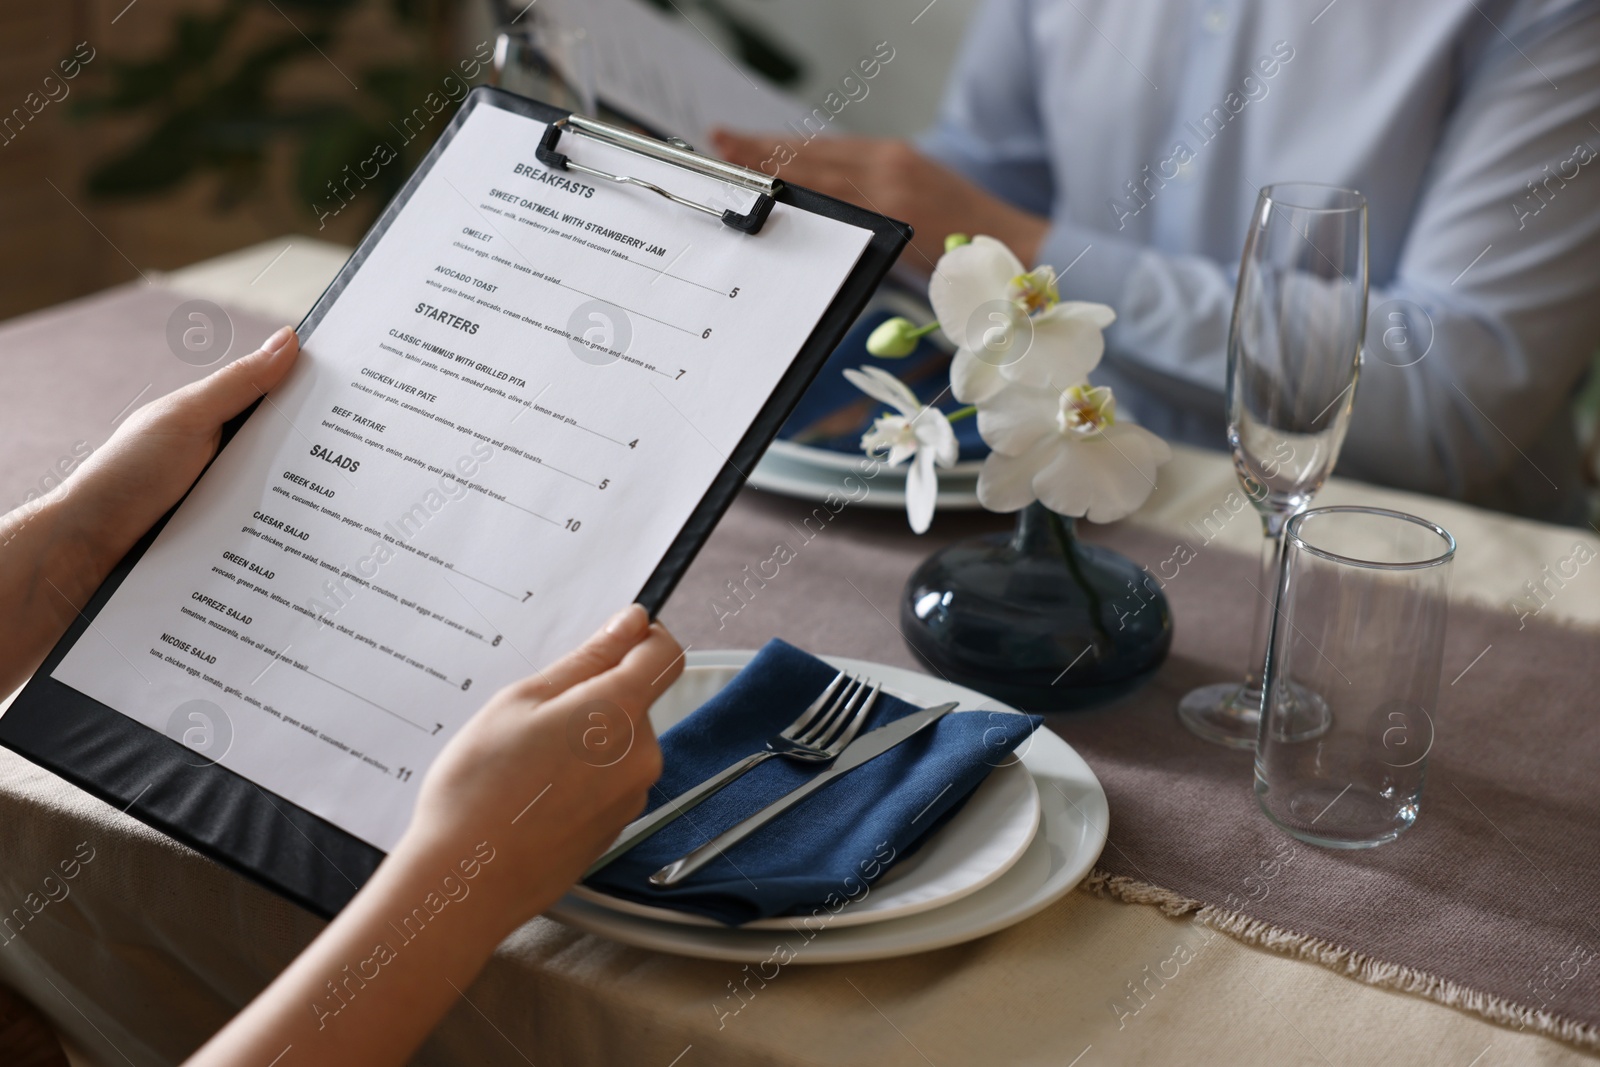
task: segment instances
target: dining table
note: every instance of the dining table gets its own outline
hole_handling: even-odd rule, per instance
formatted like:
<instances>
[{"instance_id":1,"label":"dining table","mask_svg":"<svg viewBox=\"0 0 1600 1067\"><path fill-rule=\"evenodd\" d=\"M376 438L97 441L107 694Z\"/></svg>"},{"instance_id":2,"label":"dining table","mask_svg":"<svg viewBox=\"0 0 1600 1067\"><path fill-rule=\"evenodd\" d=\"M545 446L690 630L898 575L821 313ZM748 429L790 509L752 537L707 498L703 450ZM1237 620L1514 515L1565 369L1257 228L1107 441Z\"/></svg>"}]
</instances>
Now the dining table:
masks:
<instances>
[{"instance_id":1,"label":"dining table","mask_svg":"<svg viewBox=\"0 0 1600 1067\"><path fill-rule=\"evenodd\" d=\"M1313 1067L1409 1063L1462 1067L1595 1062L1600 1034L1585 1003L1600 1005L1600 944L1592 854L1558 866L1527 836L1538 822L1516 792L1430 778L1416 830L1377 851L1395 864L1446 811L1472 845L1469 859L1410 901L1378 899L1403 881L1361 881L1362 892L1331 898L1310 863L1268 864L1286 838L1254 810L1249 755L1204 745L1163 709L1219 663L1241 676L1250 653L1251 590L1190 592L1178 568L1165 586L1173 607L1174 648L1152 683L1130 703L1044 716L1105 782L1111 820L1102 859L1081 885L1023 921L976 939L908 956L847 963L794 962L751 982L748 964L634 948L541 916L512 933L414 1058L417 1064L918 1065L1280 1064ZM177 1064L264 988L322 929L325 921L9 751L0 749L0 912L20 904L65 857L91 855L62 896L0 945L0 979L29 999L92 1065ZM185 301L206 300L225 310L236 354L304 315L347 258L349 248L291 235L0 323L0 503L9 508L54 483L108 438L136 407L207 372L175 357L166 340L170 316ZM903 584L921 560L957 539L1009 529L1010 516L942 509L925 535L910 532L903 511L856 502L836 508L748 487L736 498L660 615L688 650L755 649L776 636L810 652L920 669L897 623ZM1447 528L1457 540L1450 608L1503 623L1481 650L1450 646L1442 669L1438 733L1448 737L1452 706L1478 679L1539 655L1524 614L1600 652L1600 565L1544 581L1559 562L1600 554L1600 531L1552 525L1333 476L1316 504L1368 504L1413 513ZM1262 537L1253 511L1219 506L1240 490L1222 441L1216 452L1175 445L1147 502L1125 521L1081 532L1156 569L1180 543L1218 560L1253 561ZM1229 834L1204 853L1211 876L1180 885L1159 824L1182 819L1187 838L1204 838L1208 812L1168 809L1200 773L1218 784L1203 805L1236 808ZM779 575L731 601L728 591L808 518L812 533ZM1095 747L1136 715L1143 731L1183 758L1139 764L1138 747ZM1331 914L1326 925L1256 909L1295 894ZM1480 928L1497 931L1491 951L1456 951L1446 942ZM1514 910L1478 882L1520 872ZM1541 687L1530 684L1507 718L1537 710ZM1596 754L1557 748L1539 755L1558 767ZM1536 942L1517 935L1526 915L1549 916ZM1425 946L1408 956L1421 931L1441 945L1436 969ZM1582 686L1583 660L1565 659L1568 686ZM1429 926L1454 898L1462 915ZM1362 924L1339 926L1343 908L1363 913ZM1557 957L1544 948L1565 938L1576 948ZM1587 661L1588 683L1600 684L1597 655Z\"/></svg>"}]
</instances>

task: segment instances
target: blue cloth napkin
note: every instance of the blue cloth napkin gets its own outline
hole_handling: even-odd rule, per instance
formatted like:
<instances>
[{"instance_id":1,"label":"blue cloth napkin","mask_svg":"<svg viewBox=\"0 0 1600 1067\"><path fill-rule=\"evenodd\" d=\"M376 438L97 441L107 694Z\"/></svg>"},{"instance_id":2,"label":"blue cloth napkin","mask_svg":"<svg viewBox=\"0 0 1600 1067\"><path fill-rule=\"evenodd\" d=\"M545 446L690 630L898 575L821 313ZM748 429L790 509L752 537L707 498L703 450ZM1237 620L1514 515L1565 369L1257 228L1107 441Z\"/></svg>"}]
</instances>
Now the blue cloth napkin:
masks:
<instances>
[{"instance_id":1,"label":"blue cloth napkin","mask_svg":"<svg viewBox=\"0 0 1600 1067\"><path fill-rule=\"evenodd\" d=\"M950 355L925 337L910 356L897 359L876 358L867 351L866 342L873 329L892 316L892 311L881 309L864 313L832 354L777 435L784 440L845 453L860 453L860 440L876 417L888 409L865 395L843 377L843 370L868 365L878 366L904 381L925 405L943 393L937 407L947 413L963 406L948 393ZM983 459L991 450L978 434L977 419L967 418L953 424L960 450L960 461Z\"/></svg>"},{"instance_id":2,"label":"blue cloth napkin","mask_svg":"<svg viewBox=\"0 0 1600 1067\"><path fill-rule=\"evenodd\" d=\"M1018 713L958 710L894 749L842 775L674 887L658 889L647 884L649 875L822 772L822 768L771 758L587 880L590 887L634 901L686 911L733 925L777 915L832 914L847 900L859 899L866 887L937 828L1043 719ZM661 737L665 771L651 794L651 810L761 747L811 703L837 673L834 667L775 638L718 694ZM862 733L920 709L882 693Z\"/></svg>"}]
</instances>

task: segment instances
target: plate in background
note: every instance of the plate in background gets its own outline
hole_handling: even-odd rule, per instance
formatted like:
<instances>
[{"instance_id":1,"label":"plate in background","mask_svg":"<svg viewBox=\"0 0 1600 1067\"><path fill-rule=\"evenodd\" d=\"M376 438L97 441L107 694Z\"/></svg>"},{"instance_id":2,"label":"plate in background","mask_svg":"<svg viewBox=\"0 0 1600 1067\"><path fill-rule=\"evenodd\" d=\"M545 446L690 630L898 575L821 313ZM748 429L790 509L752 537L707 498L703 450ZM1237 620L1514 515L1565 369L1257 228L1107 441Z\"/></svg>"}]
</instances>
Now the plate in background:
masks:
<instances>
[{"instance_id":1,"label":"plate in background","mask_svg":"<svg viewBox=\"0 0 1600 1067\"><path fill-rule=\"evenodd\" d=\"M806 500L823 501L833 493L860 507L887 509L905 509L905 465L894 469L880 462L876 476L868 477L861 469L867 458L775 441L748 478L749 485L764 491ZM953 471L940 471L937 508L947 510L982 510L976 491L976 469L970 474L958 474ZM823 466L806 457L794 455L799 448L809 453L824 453L836 460L847 460L849 465Z\"/></svg>"}]
</instances>

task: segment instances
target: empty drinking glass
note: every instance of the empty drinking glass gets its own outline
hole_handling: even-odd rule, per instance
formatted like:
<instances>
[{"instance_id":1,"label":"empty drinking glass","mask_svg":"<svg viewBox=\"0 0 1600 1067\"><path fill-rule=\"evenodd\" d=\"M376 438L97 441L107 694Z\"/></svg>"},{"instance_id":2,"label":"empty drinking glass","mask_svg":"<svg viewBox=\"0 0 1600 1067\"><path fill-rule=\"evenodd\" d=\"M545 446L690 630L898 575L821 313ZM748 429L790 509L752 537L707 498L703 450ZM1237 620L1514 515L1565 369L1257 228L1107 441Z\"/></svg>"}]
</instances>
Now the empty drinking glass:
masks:
<instances>
[{"instance_id":1,"label":"empty drinking glass","mask_svg":"<svg viewBox=\"0 0 1600 1067\"><path fill-rule=\"evenodd\" d=\"M1299 840L1334 848L1366 848L1393 840L1417 819L1427 755L1433 743L1454 538L1441 527L1408 514L1372 507L1328 507L1306 511L1289 520L1265 673L1265 699L1255 758L1255 790L1262 809L1271 820Z\"/></svg>"},{"instance_id":2,"label":"empty drinking glass","mask_svg":"<svg viewBox=\"0 0 1600 1067\"><path fill-rule=\"evenodd\" d=\"M1245 680L1204 686L1185 695L1178 708L1179 721L1203 739L1232 747L1251 748L1257 735L1272 588L1277 579L1284 523L1307 506L1334 469L1349 421L1365 329L1368 280L1366 201L1358 191L1307 183L1281 183L1261 188L1243 252L1230 332L1227 378L1228 437L1237 475L1262 520L1264 537L1259 583L1243 593L1255 606L1255 625Z\"/></svg>"}]
</instances>

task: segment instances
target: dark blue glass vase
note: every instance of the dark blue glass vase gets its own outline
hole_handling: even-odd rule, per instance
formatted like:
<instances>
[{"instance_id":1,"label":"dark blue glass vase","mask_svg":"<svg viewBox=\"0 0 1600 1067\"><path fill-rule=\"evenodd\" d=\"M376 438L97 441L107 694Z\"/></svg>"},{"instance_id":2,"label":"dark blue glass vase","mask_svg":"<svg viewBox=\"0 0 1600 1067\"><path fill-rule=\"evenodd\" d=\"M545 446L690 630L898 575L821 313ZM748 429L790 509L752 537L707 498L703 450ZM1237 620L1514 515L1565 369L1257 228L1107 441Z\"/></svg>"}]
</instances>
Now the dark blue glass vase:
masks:
<instances>
[{"instance_id":1,"label":"dark blue glass vase","mask_svg":"<svg viewBox=\"0 0 1600 1067\"><path fill-rule=\"evenodd\" d=\"M912 651L940 676L992 696L1016 708L1036 712L1080 710L1102 705L1127 695L1149 680L1169 653L1173 623L1165 596L1133 561L1109 549L1077 540L1072 518L1063 518L1036 502L1020 512L1015 532L964 540L933 554L919 566L906 583L900 611L902 630Z\"/></svg>"}]
</instances>

